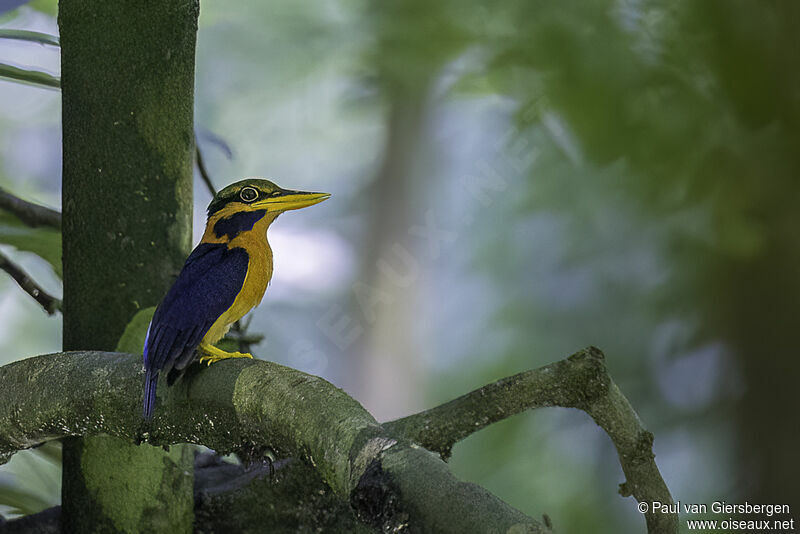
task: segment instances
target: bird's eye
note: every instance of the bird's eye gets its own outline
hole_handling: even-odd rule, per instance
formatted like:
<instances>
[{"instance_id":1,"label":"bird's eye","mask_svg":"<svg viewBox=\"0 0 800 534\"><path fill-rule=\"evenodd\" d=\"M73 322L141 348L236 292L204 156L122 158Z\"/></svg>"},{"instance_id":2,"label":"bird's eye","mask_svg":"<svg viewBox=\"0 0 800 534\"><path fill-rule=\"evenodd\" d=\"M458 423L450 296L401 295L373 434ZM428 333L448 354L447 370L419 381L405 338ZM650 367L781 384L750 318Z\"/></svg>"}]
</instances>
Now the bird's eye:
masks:
<instances>
[{"instance_id":1,"label":"bird's eye","mask_svg":"<svg viewBox=\"0 0 800 534\"><path fill-rule=\"evenodd\" d=\"M252 202L258 198L258 192L255 188L251 187L246 187L241 190L239 195L242 201L247 202Z\"/></svg>"}]
</instances>

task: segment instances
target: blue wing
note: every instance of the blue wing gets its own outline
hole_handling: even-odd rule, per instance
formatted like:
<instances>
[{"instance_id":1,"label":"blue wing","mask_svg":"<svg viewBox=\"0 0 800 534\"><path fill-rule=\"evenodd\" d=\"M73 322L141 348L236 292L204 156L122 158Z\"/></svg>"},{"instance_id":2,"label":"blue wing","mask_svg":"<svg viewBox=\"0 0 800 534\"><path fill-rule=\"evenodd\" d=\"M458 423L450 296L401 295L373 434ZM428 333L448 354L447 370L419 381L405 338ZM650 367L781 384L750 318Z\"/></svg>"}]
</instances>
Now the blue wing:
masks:
<instances>
[{"instance_id":1,"label":"blue wing","mask_svg":"<svg viewBox=\"0 0 800 534\"><path fill-rule=\"evenodd\" d=\"M242 248L228 249L226 244L202 243L191 253L177 279L157 309L149 326L144 349L144 363L146 371L144 405L144 417L151 418L154 406L157 380L160 372L174 369L181 371L192 361L195 349L211 326L232 304L242 288L248 268L248 253Z\"/></svg>"}]
</instances>

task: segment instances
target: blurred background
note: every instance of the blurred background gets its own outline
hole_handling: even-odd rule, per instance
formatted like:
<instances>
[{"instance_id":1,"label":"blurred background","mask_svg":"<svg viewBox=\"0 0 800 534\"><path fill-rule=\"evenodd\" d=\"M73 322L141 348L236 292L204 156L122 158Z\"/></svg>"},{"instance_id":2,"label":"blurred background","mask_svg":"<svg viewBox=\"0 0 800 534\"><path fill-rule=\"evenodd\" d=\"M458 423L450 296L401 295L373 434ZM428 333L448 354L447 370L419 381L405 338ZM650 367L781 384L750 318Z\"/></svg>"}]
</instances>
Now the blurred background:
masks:
<instances>
[{"instance_id":1,"label":"blurred background","mask_svg":"<svg viewBox=\"0 0 800 534\"><path fill-rule=\"evenodd\" d=\"M199 147L217 189L245 176L265 176L285 187L331 192L330 202L282 217L270 230L276 276L247 330L264 336L254 354L321 376L343 388L383 421L445 402L494 380L558 360L590 344L604 350L611 373L655 437L657 462L674 498L684 503L782 503L800 511L799 399L800 209L800 4L793 2L607 0L592 2L497 1L493 2L243 0L235 4L203 0L198 37L195 110ZM616 494L623 477L610 439L582 412L554 408L520 415L475 434L455 447L451 465L458 477L480 484L535 518L546 512L559 532L642 532L645 526L632 501ZM60 205L60 104L58 91L0 80L0 187L53 208ZM60 317L48 315L7 276L0 272L0 364L60 349ZM8 518L59 503L58 449L20 454L0 470L0 512ZM59 274L39 256L59 258L58 240L34 240L13 220L0 221L0 247L48 290L60 295ZM1 2L0 27L57 33L55 1ZM58 48L0 39L0 62L59 75ZM210 194L198 178L195 189L195 242L199 239Z\"/></svg>"}]
</instances>

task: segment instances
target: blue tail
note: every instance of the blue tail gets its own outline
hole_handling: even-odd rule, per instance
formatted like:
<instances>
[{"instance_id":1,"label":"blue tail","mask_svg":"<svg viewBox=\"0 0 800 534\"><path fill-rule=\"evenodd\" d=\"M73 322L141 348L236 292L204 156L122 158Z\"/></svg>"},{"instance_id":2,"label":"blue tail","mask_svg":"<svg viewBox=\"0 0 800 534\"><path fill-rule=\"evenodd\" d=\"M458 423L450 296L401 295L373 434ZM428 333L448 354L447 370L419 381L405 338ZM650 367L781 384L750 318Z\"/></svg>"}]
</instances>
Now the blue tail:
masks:
<instances>
[{"instance_id":1,"label":"blue tail","mask_svg":"<svg viewBox=\"0 0 800 534\"><path fill-rule=\"evenodd\" d=\"M158 377L158 373L150 369L147 369L145 379L143 410L143 417L148 420L152 419L156 398L156 394Z\"/></svg>"}]
</instances>

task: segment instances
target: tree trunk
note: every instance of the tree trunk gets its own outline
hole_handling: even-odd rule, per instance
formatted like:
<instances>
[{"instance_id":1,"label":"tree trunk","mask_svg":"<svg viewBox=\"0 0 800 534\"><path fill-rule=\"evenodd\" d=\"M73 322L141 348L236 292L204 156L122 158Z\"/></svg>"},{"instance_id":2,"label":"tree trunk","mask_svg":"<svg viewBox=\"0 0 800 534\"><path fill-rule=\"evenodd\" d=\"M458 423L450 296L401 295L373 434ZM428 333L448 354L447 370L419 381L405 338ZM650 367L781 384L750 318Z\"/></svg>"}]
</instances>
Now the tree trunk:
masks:
<instances>
[{"instance_id":1,"label":"tree trunk","mask_svg":"<svg viewBox=\"0 0 800 534\"><path fill-rule=\"evenodd\" d=\"M420 211L413 203L415 186L426 186L417 179L415 165L424 152L420 139L425 136L425 115L428 107L431 76L415 82L413 87L393 91L389 96L386 140L380 168L368 192L371 209L365 248L358 282L352 287L353 307L365 328L350 350L357 360L350 365L352 371L342 381L350 381L348 388L378 420L388 420L421 410L423 378L420 371L419 353L413 333L414 311L418 305L419 265L408 231ZM390 387L397 383L405 384L403 388Z\"/></svg>"},{"instance_id":2,"label":"tree trunk","mask_svg":"<svg viewBox=\"0 0 800 534\"><path fill-rule=\"evenodd\" d=\"M63 199L64 349L114 350L128 322L138 310L156 305L178 273L191 244L194 61L198 10L197 1L106 2L99 0L62 0L59 5L61 44L63 128ZM177 449L171 453L149 446L135 446L111 437L65 440L62 496L64 529L69 532L150 531L190 532L192 523L192 472L190 451Z\"/></svg>"}]
</instances>

